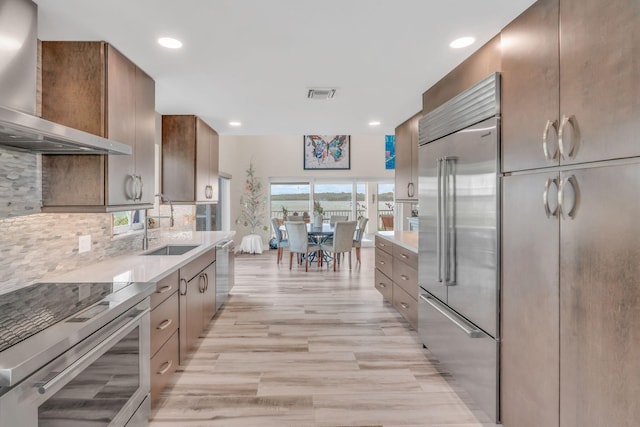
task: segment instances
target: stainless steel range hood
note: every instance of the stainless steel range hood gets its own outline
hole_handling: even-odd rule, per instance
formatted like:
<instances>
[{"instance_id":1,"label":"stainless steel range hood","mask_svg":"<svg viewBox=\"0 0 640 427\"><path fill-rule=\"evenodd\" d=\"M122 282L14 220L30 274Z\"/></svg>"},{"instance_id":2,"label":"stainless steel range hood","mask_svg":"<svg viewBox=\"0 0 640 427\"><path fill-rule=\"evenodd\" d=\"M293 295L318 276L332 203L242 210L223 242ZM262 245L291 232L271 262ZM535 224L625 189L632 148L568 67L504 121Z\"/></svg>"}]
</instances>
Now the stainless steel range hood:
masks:
<instances>
[{"instance_id":1,"label":"stainless steel range hood","mask_svg":"<svg viewBox=\"0 0 640 427\"><path fill-rule=\"evenodd\" d=\"M82 131L51 122L38 117L0 106L0 145L27 151L50 154L131 154L133 149L128 145L107 139Z\"/></svg>"},{"instance_id":2,"label":"stainless steel range hood","mask_svg":"<svg viewBox=\"0 0 640 427\"><path fill-rule=\"evenodd\" d=\"M131 154L132 150L130 146L39 118L35 115L37 55L37 5L30 0L0 0L0 102L4 105L0 105L0 146L28 151L51 154Z\"/></svg>"}]
</instances>

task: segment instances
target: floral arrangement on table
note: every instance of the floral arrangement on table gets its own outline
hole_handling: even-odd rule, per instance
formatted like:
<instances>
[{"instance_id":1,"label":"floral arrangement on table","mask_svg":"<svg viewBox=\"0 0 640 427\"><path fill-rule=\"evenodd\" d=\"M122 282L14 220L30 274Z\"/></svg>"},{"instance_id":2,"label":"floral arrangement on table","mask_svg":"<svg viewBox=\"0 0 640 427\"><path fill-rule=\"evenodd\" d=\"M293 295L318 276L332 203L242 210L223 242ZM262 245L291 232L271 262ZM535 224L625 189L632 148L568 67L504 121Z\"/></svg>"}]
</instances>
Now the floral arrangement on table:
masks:
<instances>
[{"instance_id":1,"label":"floral arrangement on table","mask_svg":"<svg viewBox=\"0 0 640 427\"><path fill-rule=\"evenodd\" d=\"M320 204L320 202L318 201L314 201L314 206L313 213L314 211L314 216L318 216L323 214L324 210Z\"/></svg>"},{"instance_id":2,"label":"floral arrangement on table","mask_svg":"<svg viewBox=\"0 0 640 427\"><path fill-rule=\"evenodd\" d=\"M288 214L288 210L283 204L282 206L282 213L283 219L287 219L286 218Z\"/></svg>"},{"instance_id":3,"label":"floral arrangement on table","mask_svg":"<svg viewBox=\"0 0 640 427\"><path fill-rule=\"evenodd\" d=\"M262 182L256 177L252 162L250 162L249 169L246 171L247 175L245 185L246 192L240 198L241 212L240 216L236 219L236 224L242 224L249 229L250 234L255 234L255 229L261 226L262 230L267 231L268 227L263 223L267 198L262 193Z\"/></svg>"}]
</instances>

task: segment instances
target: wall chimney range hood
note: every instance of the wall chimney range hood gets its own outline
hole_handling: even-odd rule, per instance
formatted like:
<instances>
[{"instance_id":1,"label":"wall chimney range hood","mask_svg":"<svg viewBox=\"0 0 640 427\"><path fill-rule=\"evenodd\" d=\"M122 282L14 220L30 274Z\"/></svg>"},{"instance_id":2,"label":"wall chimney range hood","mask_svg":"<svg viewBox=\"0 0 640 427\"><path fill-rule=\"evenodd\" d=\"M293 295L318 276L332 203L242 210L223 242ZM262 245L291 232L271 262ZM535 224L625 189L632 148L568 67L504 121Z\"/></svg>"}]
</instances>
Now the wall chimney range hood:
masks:
<instances>
[{"instance_id":1,"label":"wall chimney range hood","mask_svg":"<svg viewBox=\"0 0 640 427\"><path fill-rule=\"evenodd\" d=\"M5 107L0 107L0 145L10 148L47 154L131 154L132 150L129 145L107 139L82 131L48 121L35 116L24 113Z\"/></svg>"},{"instance_id":2,"label":"wall chimney range hood","mask_svg":"<svg viewBox=\"0 0 640 427\"><path fill-rule=\"evenodd\" d=\"M0 147L50 154L131 154L133 149L128 145L113 141L79 130L45 120L35 115L37 55L37 5L30 0L0 0L0 39L6 42L0 46L0 102L4 105L0 105Z\"/></svg>"}]
</instances>

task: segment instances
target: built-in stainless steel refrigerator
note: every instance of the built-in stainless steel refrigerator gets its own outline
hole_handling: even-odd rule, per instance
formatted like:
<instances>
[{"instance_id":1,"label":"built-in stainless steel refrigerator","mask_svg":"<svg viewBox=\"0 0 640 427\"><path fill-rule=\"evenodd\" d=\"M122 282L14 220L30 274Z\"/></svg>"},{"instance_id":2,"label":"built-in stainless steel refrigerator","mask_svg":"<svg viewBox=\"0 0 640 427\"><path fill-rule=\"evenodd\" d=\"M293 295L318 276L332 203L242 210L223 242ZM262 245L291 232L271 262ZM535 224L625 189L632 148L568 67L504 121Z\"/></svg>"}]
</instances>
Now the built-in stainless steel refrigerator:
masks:
<instances>
[{"instance_id":1,"label":"built-in stainless steel refrigerator","mask_svg":"<svg viewBox=\"0 0 640 427\"><path fill-rule=\"evenodd\" d=\"M500 82L498 74L493 74L467 91L452 99L420 120L419 149L419 334L424 345L440 362L444 370L452 374L457 384L461 385L493 422L498 421L499 305L499 142Z\"/></svg>"}]
</instances>

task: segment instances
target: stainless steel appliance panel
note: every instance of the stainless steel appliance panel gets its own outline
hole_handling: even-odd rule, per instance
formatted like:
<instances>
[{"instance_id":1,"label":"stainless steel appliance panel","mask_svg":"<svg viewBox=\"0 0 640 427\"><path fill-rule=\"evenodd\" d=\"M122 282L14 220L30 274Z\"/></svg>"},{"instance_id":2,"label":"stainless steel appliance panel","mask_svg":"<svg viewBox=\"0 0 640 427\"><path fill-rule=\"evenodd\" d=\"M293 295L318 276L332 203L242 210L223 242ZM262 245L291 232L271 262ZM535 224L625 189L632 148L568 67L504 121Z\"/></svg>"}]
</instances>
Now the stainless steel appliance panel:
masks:
<instances>
[{"instance_id":1,"label":"stainless steel appliance panel","mask_svg":"<svg viewBox=\"0 0 640 427\"><path fill-rule=\"evenodd\" d=\"M479 326L493 337L498 335L498 319L497 315L498 283L497 279L498 257L497 226L498 217L497 182L498 119L494 117L420 147L420 200L421 212L419 237L420 265L420 285L426 290Z\"/></svg>"},{"instance_id":2,"label":"stainless steel appliance panel","mask_svg":"<svg viewBox=\"0 0 640 427\"><path fill-rule=\"evenodd\" d=\"M419 298L419 333L428 350L440 361L444 370L453 373L456 381L460 383L483 411L493 420L498 420L497 366L498 360L498 344L494 339L471 324L444 305L427 292L421 291Z\"/></svg>"},{"instance_id":3,"label":"stainless steel appliance panel","mask_svg":"<svg viewBox=\"0 0 640 427\"><path fill-rule=\"evenodd\" d=\"M560 353L559 330L559 228L557 196L558 171L531 174L507 176L503 178L502 189L503 199L502 222L502 298L501 365L501 419L505 426L532 427L558 427L559 417L559 361Z\"/></svg>"},{"instance_id":4,"label":"stainless steel appliance panel","mask_svg":"<svg viewBox=\"0 0 640 427\"><path fill-rule=\"evenodd\" d=\"M640 406L637 399L640 394L640 290L639 282L640 272L640 163L623 165L596 167L564 171L560 175L560 216L560 425L564 427L591 426L640 426Z\"/></svg>"},{"instance_id":5,"label":"stainless steel appliance panel","mask_svg":"<svg viewBox=\"0 0 640 427\"><path fill-rule=\"evenodd\" d=\"M226 302L229 293L234 283L235 274L234 273L235 265L233 249L234 248L234 244L233 240L226 240L219 243L216 247L216 309L219 309Z\"/></svg>"}]
</instances>

